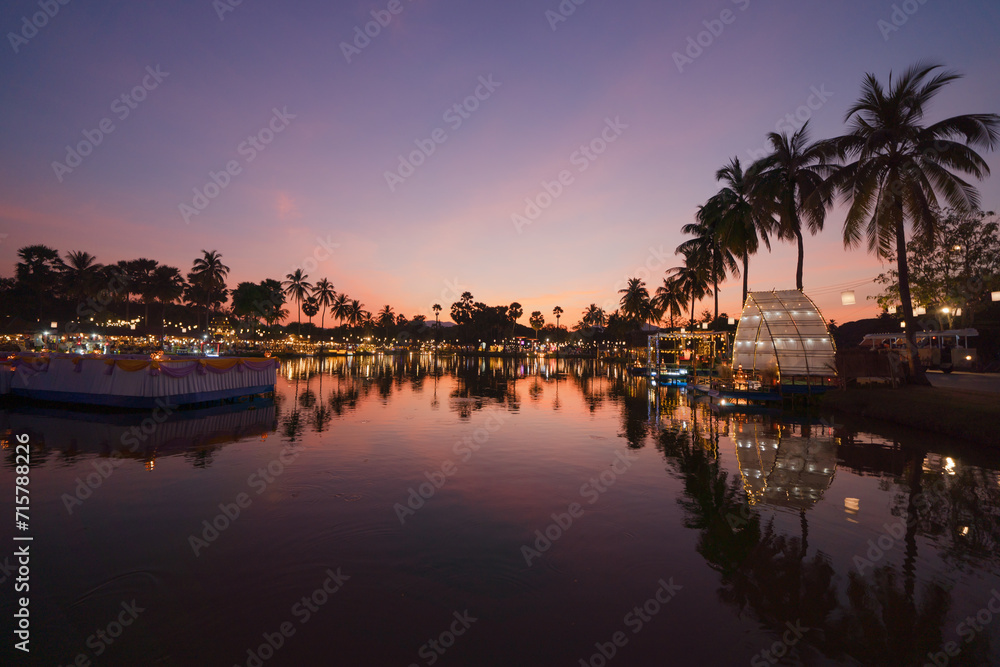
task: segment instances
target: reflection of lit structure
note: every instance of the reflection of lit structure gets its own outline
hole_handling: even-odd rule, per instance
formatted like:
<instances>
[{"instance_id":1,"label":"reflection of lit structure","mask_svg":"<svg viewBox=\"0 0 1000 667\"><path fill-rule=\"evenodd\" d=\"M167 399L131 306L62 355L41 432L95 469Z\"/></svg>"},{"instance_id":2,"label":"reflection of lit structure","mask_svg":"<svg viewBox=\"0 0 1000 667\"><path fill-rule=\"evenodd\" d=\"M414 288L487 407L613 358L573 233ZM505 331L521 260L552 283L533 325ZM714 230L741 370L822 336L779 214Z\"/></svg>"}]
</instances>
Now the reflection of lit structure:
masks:
<instances>
[{"instance_id":1,"label":"reflection of lit structure","mask_svg":"<svg viewBox=\"0 0 1000 667\"><path fill-rule=\"evenodd\" d=\"M735 443L738 462L748 502L790 507L801 510L808 509L819 500L832 482L836 468L836 447L833 437L825 434L814 437L783 435L779 426L777 431L766 430L761 423L744 424L732 436Z\"/></svg>"}]
</instances>

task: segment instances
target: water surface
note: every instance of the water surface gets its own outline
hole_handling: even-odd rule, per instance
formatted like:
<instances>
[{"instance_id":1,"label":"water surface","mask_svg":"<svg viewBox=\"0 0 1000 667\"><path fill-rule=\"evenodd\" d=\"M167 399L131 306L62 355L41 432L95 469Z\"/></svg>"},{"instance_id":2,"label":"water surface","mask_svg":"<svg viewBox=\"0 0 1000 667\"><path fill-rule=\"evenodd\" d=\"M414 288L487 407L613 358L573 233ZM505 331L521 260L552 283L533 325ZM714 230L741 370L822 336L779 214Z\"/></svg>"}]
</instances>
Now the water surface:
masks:
<instances>
[{"instance_id":1,"label":"water surface","mask_svg":"<svg viewBox=\"0 0 1000 667\"><path fill-rule=\"evenodd\" d=\"M455 360L416 356L292 361L283 365L275 399L199 411L122 415L12 407L0 412L5 438L0 503L3 516L13 517L14 434L31 436L31 664L69 665L81 655L98 665L663 665L809 664L922 665L935 655L940 664L986 664L999 659L1000 627L988 605L1000 584L1000 475L997 455L921 434L823 415L720 414L676 389L653 390L617 367L590 361ZM1 609L8 638L15 577L5 576ZM2 654L22 659L6 639Z\"/></svg>"}]
</instances>

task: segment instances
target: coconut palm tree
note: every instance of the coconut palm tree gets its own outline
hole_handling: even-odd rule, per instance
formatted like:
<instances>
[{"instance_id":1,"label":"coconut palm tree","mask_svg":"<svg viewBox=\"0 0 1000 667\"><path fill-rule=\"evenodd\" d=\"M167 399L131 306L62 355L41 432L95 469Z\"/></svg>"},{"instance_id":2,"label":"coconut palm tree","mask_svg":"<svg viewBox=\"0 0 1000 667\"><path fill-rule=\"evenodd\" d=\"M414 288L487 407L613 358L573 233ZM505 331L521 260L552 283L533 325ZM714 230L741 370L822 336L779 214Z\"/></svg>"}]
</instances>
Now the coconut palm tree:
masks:
<instances>
[{"instance_id":1,"label":"coconut palm tree","mask_svg":"<svg viewBox=\"0 0 1000 667\"><path fill-rule=\"evenodd\" d=\"M718 318L719 311L718 300L720 279L724 281L729 273L739 274L738 266L731 249L725 244L722 229L722 213L721 202L712 200L700 207L696 215L696 222L682 226L683 233L695 236L677 247L677 252L684 253L690 252L692 256L704 261L709 275L712 281L715 304L715 318Z\"/></svg>"},{"instance_id":2,"label":"coconut palm tree","mask_svg":"<svg viewBox=\"0 0 1000 667\"><path fill-rule=\"evenodd\" d=\"M759 202L766 203L766 211L777 216L778 224L776 231L779 239L797 241L798 257L796 273L796 289L803 290L804 246L802 224L804 218L810 233L814 235L822 230L826 211L832 202L826 190L821 187L834 168L826 162L829 155L823 142L809 144L808 121L789 138L785 133L768 133L767 138L773 152L752 165L751 169L755 172L753 191Z\"/></svg>"},{"instance_id":3,"label":"coconut palm tree","mask_svg":"<svg viewBox=\"0 0 1000 667\"><path fill-rule=\"evenodd\" d=\"M301 305L303 301L309 294L309 292L312 288L312 284L306 280L308 277L300 267L292 273L286 275L286 280L282 282L284 289L284 293L289 296L298 303L299 307L298 322L298 334L301 335Z\"/></svg>"},{"instance_id":4,"label":"coconut palm tree","mask_svg":"<svg viewBox=\"0 0 1000 667\"><path fill-rule=\"evenodd\" d=\"M17 253L20 260L15 266L15 277L17 282L27 288L33 295L38 321L42 321L46 307L54 297L54 293L59 281L59 270L62 263L57 250L44 245L37 244L20 248Z\"/></svg>"},{"instance_id":5,"label":"coconut palm tree","mask_svg":"<svg viewBox=\"0 0 1000 667\"><path fill-rule=\"evenodd\" d=\"M530 316L529 320L530 326L535 330L535 341L538 337L538 333L545 324L544 317L540 311L533 311Z\"/></svg>"},{"instance_id":6,"label":"coconut palm tree","mask_svg":"<svg viewBox=\"0 0 1000 667\"><path fill-rule=\"evenodd\" d=\"M331 314L342 324L347 318L351 301L349 297L344 293L339 293L336 296L331 305Z\"/></svg>"},{"instance_id":7,"label":"coconut palm tree","mask_svg":"<svg viewBox=\"0 0 1000 667\"><path fill-rule=\"evenodd\" d=\"M674 318L681 315L688 302L688 298L679 280L664 278L663 283L657 290L652 299L652 304L659 320L665 316L669 318L669 327L674 329Z\"/></svg>"},{"instance_id":8,"label":"coconut palm tree","mask_svg":"<svg viewBox=\"0 0 1000 667\"><path fill-rule=\"evenodd\" d=\"M604 326L606 320L606 316L603 310L594 303L591 303L584 311L582 315L582 323L584 326L591 327Z\"/></svg>"},{"instance_id":9,"label":"coconut palm tree","mask_svg":"<svg viewBox=\"0 0 1000 667\"><path fill-rule=\"evenodd\" d=\"M916 323L913 316L906 251L906 221L911 224L915 236L932 240L939 224L933 210L941 196L950 207L965 211L979 207L978 191L955 172L982 179L991 173L987 164L973 148L993 149L997 146L1000 116L993 114L971 114L954 116L926 126L924 119L925 109L943 87L961 77L953 71L940 71L941 64L916 63L894 81L891 72L887 88L871 72L865 76L860 97L846 112L849 133L828 143L844 164L828 182L850 204L843 230L845 247L856 247L864 238L869 252L885 259L895 253L911 375L916 382L927 383L915 347Z\"/></svg>"},{"instance_id":10,"label":"coconut palm tree","mask_svg":"<svg viewBox=\"0 0 1000 667\"><path fill-rule=\"evenodd\" d=\"M195 260L190 274L192 282L196 282L200 292L205 300L206 314L206 333L210 327L210 311L212 303L217 301L216 295L221 293L223 298L226 292L225 279L230 271L229 267L223 264L221 260L221 253L215 250L210 251L202 250L203 256Z\"/></svg>"},{"instance_id":11,"label":"coconut palm tree","mask_svg":"<svg viewBox=\"0 0 1000 667\"><path fill-rule=\"evenodd\" d=\"M354 326L358 326L362 324L364 320L364 315L366 311L363 310L363 304L358 300L352 300L347 308L346 319L349 325Z\"/></svg>"},{"instance_id":12,"label":"coconut palm tree","mask_svg":"<svg viewBox=\"0 0 1000 667\"><path fill-rule=\"evenodd\" d=\"M564 311L560 306L556 306L553 310L553 314L554 314L557 320L557 331L559 328L559 322L561 315Z\"/></svg>"},{"instance_id":13,"label":"coconut palm tree","mask_svg":"<svg viewBox=\"0 0 1000 667\"><path fill-rule=\"evenodd\" d=\"M390 328L395 324L396 318L393 308L389 305L385 305L383 309L379 311L377 318L378 325L388 330Z\"/></svg>"},{"instance_id":14,"label":"coconut palm tree","mask_svg":"<svg viewBox=\"0 0 1000 667\"><path fill-rule=\"evenodd\" d=\"M742 262L743 290L741 303L746 304L748 290L749 256L758 252L761 241L770 250L768 232L773 230L777 224L774 219L767 211L767 207L756 194L752 186L756 177L756 173L753 166L744 172L738 157L733 157L727 165L716 172L716 180L724 183L724 187L712 198L720 216L718 232L722 244L730 249Z\"/></svg>"},{"instance_id":15,"label":"coconut palm tree","mask_svg":"<svg viewBox=\"0 0 1000 667\"><path fill-rule=\"evenodd\" d=\"M325 329L325 313L335 301L337 297L334 287L325 277L314 285L312 296L316 299L322 312L321 319L321 329Z\"/></svg>"},{"instance_id":16,"label":"coconut palm tree","mask_svg":"<svg viewBox=\"0 0 1000 667\"><path fill-rule=\"evenodd\" d=\"M618 291L623 295L620 300L621 312L628 319L641 325L653 317L649 294L644 281L638 278L630 278L626 287Z\"/></svg>"},{"instance_id":17,"label":"coconut palm tree","mask_svg":"<svg viewBox=\"0 0 1000 667\"><path fill-rule=\"evenodd\" d=\"M161 337L165 334L166 309L167 305L179 299L184 294L185 282L179 268L165 265L159 265L153 272L148 282L147 289L143 294L144 299L148 298L159 303L161 307Z\"/></svg>"},{"instance_id":18,"label":"coconut palm tree","mask_svg":"<svg viewBox=\"0 0 1000 667\"><path fill-rule=\"evenodd\" d=\"M677 281L679 288L688 295L687 299L691 309L690 325L695 323L694 312L696 302L710 294L712 290L709 277L709 273L705 261L695 252L690 250L683 253L685 260L682 266L671 269L672 279Z\"/></svg>"},{"instance_id":19,"label":"coconut palm tree","mask_svg":"<svg viewBox=\"0 0 1000 667\"><path fill-rule=\"evenodd\" d=\"M512 302L508 308L508 316L511 321L511 335L513 336L516 327L517 321L524 313L523 308L519 302Z\"/></svg>"},{"instance_id":20,"label":"coconut palm tree","mask_svg":"<svg viewBox=\"0 0 1000 667\"><path fill-rule=\"evenodd\" d=\"M94 295L99 289L102 265L96 262L96 257L84 251L74 251L66 253L65 260L59 260L58 270L61 274L64 293L71 298L76 299L85 298L89 295Z\"/></svg>"}]
</instances>

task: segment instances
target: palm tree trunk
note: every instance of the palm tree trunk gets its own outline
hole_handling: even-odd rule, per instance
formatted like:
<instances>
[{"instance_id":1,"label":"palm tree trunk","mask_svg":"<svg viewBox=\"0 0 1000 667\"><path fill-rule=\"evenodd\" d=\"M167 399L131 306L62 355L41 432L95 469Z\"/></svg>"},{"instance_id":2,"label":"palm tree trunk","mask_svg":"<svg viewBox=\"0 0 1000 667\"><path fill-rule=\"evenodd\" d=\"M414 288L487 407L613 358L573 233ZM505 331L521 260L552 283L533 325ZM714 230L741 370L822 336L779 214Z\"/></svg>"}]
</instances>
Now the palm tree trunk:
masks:
<instances>
[{"instance_id":1,"label":"palm tree trunk","mask_svg":"<svg viewBox=\"0 0 1000 667\"><path fill-rule=\"evenodd\" d=\"M695 299L695 293L692 287L691 298L691 323L690 325L693 329L695 320L694 321Z\"/></svg>"},{"instance_id":2,"label":"palm tree trunk","mask_svg":"<svg viewBox=\"0 0 1000 667\"><path fill-rule=\"evenodd\" d=\"M901 302L906 328L905 335L909 368L911 380L914 384L929 386L930 384L921 365L915 340L916 326L910 292L908 266L905 243L905 230L903 221L902 202L897 200L896 246L898 278Z\"/></svg>"},{"instance_id":3,"label":"palm tree trunk","mask_svg":"<svg viewBox=\"0 0 1000 667\"><path fill-rule=\"evenodd\" d=\"M745 306L748 294L748 262L749 254L747 251L743 256L743 291L742 296L741 309Z\"/></svg>"},{"instance_id":4,"label":"palm tree trunk","mask_svg":"<svg viewBox=\"0 0 1000 667\"><path fill-rule=\"evenodd\" d=\"M796 235L798 250L798 256L796 276L796 286L799 291L803 291L803 274L804 252L804 243L802 234L800 230L796 230Z\"/></svg>"},{"instance_id":5,"label":"palm tree trunk","mask_svg":"<svg viewBox=\"0 0 1000 667\"><path fill-rule=\"evenodd\" d=\"M718 278L718 272L715 272L713 276L714 302L714 317L716 321L719 316L719 307L718 303L719 301Z\"/></svg>"}]
</instances>

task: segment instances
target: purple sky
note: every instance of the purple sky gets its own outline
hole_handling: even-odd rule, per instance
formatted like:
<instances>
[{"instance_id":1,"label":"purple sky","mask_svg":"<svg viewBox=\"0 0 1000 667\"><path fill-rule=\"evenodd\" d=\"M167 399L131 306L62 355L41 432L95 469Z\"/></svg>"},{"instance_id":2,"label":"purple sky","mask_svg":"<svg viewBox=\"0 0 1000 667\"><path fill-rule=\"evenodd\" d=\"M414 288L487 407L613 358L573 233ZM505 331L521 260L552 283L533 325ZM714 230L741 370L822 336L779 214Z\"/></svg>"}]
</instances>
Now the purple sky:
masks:
<instances>
[{"instance_id":1,"label":"purple sky","mask_svg":"<svg viewBox=\"0 0 1000 667\"><path fill-rule=\"evenodd\" d=\"M232 270L229 283L283 276L303 264L313 281L323 276L374 311L387 303L409 316L452 303L464 289L488 304L520 301L527 312L562 306L571 325L589 302L613 307L628 276L642 275L653 289L679 260L672 254L696 208L718 189L713 173L735 155L747 163L779 122L811 101L813 139L842 134L844 114L869 70L883 79L919 59L937 60L966 75L941 93L928 119L959 113L999 112L1000 8L995 2L897 2L899 29L883 34L879 21L892 26L894 3L746 0L691 3L587 0L562 22L553 22L560 2L411 0L339 3L246 1L219 16L222 2L88 2L72 0L27 40L12 38L39 9L37 0L4 3L0 74L0 274L12 275L18 247L38 243L95 254L101 262L145 256L188 270L201 249L218 249ZM883 269L865 250L843 250L841 210L833 212L822 235L806 239L805 287L829 316L841 322L873 314L871 282L858 288L858 306L842 307L839 286L871 279ZM750 260L751 289L794 288L795 247L782 243ZM565 171L562 191L536 219L518 230L511 218ZM346 57L342 43L388 6L399 10L367 45ZM444 141L406 178L388 185L386 173L433 136ZM195 215L180 212L228 162L236 175ZM67 147L97 136L103 119L115 128L71 171L52 167L67 160ZM673 56L707 28L722 31L680 72ZM980 184L984 209L1000 207L1000 182L996 176ZM721 292L721 307L733 314L739 307L740 280L730 280ZM576 151L603 135L612 141L593 160ZM279 131L260 151L245 141L270 125ZM146 80L141 102L119 100ZM448 109L477 93L463 116ZM987 154L991 169L1000 167L998 155ZM157 83L146 67L166 73ZM275 120L274 108L295 117Z\"/></svg>"}]
</instances>

